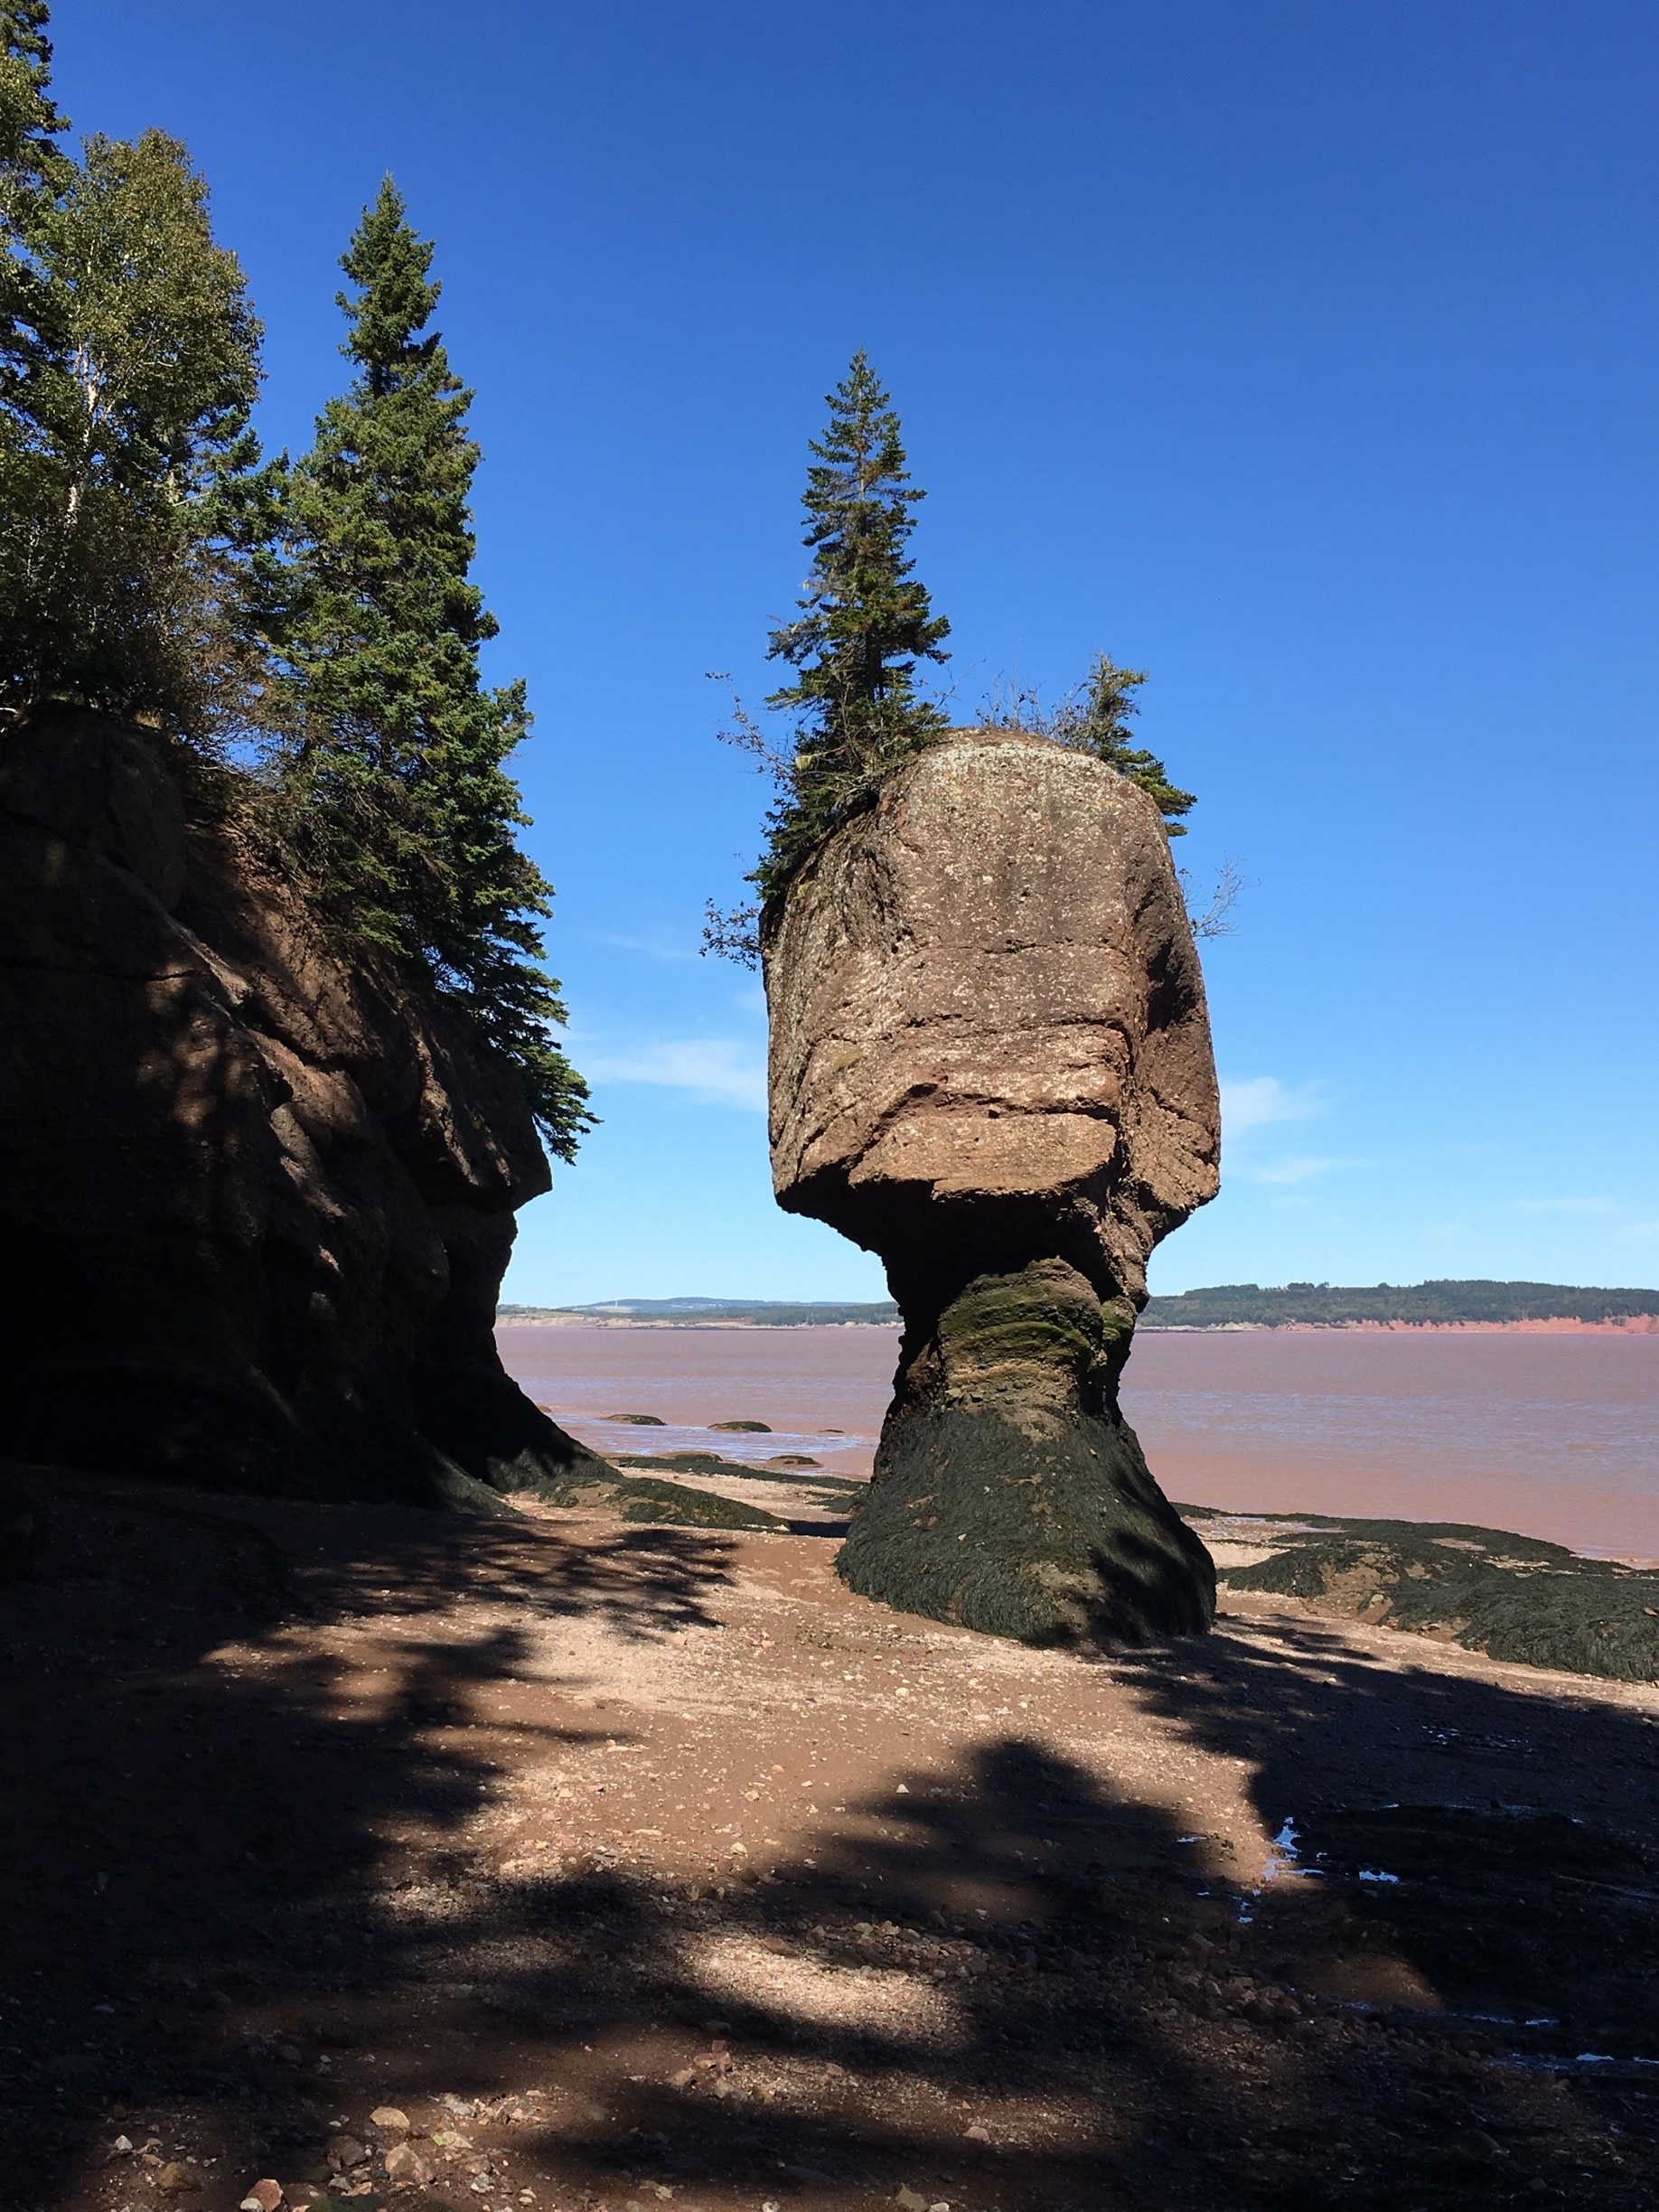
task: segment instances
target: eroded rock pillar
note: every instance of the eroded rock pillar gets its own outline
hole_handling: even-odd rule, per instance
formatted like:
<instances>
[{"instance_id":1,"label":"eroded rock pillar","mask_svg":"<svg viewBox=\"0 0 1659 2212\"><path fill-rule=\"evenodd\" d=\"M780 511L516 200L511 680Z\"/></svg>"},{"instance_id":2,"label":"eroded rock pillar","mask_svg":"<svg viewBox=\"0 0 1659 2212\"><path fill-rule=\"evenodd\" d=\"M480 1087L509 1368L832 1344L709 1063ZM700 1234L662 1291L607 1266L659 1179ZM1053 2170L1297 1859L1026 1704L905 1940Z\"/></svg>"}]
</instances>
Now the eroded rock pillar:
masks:
<instances>
[{"instance_id":1,"label":"eroded rock pillar","mask_svg":"<svg viewBox=\"0 0 1659 2212\"><path fill-rule=\"evenodd\" d=\"M1163 827L1149 799L1098 762L1019 735L961 733L895 776L875 810L838 831L767 920L773 1179L781 1204L823 1219L883 1257L905 1330L872 1487L839 1562L852 1588L898 1607L1030 1641L1086 1643L1203 1630L1214 1617L1214 1575L1207 1554L1159 1491L1116 1401L1153 1244L1216 1190L1220 1123L1202 979Z\"/></svg>"}]
</instances>

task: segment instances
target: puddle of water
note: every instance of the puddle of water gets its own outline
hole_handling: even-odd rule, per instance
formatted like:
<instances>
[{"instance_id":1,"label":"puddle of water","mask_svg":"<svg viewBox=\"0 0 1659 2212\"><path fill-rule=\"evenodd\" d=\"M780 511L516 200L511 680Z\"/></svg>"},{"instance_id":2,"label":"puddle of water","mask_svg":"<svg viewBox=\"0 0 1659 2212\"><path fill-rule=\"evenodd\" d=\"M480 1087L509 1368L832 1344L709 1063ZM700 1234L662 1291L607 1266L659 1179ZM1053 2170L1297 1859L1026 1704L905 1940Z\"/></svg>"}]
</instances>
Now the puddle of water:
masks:
<instances>
[{"instance_id":1,"label":"puddle of water","mask_svg":"<svg viewBox=\"0 0 1659 2212\"><path fill-rule=\"evenodd\" d=\"M1279 1832L1270 1842L1269 1852L1249 1897L1240 1900L1240 1925L1249 1925L1255 1917L1250 1907L1250 1898L1260 1898L1264 1889L1275 1880L1291 1877L1305 1879L1323 1879L1323 1869L1301 1864L1298 1847L1299 1833L1291 1816L1285 1820Z\"/></svg>"}]
</instances>

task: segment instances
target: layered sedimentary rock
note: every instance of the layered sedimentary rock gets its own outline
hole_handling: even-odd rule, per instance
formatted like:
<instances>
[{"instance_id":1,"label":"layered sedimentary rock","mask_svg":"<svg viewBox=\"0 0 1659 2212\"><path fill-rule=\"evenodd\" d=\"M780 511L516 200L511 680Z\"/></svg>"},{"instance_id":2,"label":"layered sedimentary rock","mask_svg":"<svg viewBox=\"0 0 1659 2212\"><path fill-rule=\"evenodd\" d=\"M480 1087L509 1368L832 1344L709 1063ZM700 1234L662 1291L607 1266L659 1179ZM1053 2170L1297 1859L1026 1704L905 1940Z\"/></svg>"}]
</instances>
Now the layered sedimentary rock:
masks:
<instances>
[{"instance_id":1,"label":"layered sedimentary rock","mask_svg":"<svg viewBox=\"0 0 1659 2212\"><path fill-rule=\"evenodd\" d=\"M765 927L773 1186L783 1207L819 1217L882 1257L904 1323L897 1377L869 1495L841 1554L841 1572L862 1593L978 1628L1038 1640L1081 1642L1200 1630L1213 1618L1214 1580L1209 1557L1161 1495L1117 1401L1152 1247L1218 1188L1218 1102L1201 971L1161 820L1150 799L1101 764L1036 737L961 732L896 774L873 810L841 827L793 884Z\"/></svg>"},{"instance_id":2,"label":"layered sedimentary rock","mask_svg":"<svg viewBox=\"0 0 1659 2212\"><path fill-rule=\"evenodd\" d=\"M179 786L153 743L89 714L53 708L0 738L0 1453L25 1462L95 1467L220 1488L483 1505L591 1458L532 1406L501 1369L492 1336L495 1301L520 1204L547 1187L549 1175L516 1073L482 1050L452 1011L333 951L300 893L230 829L192 826Z\"/></svg>"}]
</instances>

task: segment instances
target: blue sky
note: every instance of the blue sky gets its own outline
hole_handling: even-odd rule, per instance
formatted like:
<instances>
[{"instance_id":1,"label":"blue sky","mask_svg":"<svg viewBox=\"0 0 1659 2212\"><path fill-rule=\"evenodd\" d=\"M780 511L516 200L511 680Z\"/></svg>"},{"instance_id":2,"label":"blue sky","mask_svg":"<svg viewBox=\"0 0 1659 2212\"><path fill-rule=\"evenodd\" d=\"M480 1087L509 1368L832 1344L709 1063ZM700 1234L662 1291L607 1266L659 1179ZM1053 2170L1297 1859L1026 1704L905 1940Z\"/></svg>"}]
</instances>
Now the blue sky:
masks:
<instances>
[{"instance_id":1,"label":"blue sky","mask_svg":"<svg viewBox=\"0 0 1659 2212\"><path fill-rule=\"evenodd\" d=\"M174 130L209 173L220 233L243 255L268 333L267 438L296 445L339 380L336 255L386 169L437 247L445 337L478 396L480 574L503 626L494 671L529 676L538 728L520 762L537 853L559 891L551 951L604 1125L524 1218L508 1296L546 1302L628 1295L879 1296L876 1261L771 1204L762 1105L764 1009L754 978L696 956L704 897L733 902L756 845L759 782L715 740L722 669L753 701L769 686L763 645L802 576L796 501L824 393L861 344L894 392L925 504L918 566L954 629L951 679L964 715L1000 677L1064 689L1100 647L1148 670L1143 734L1200 801L1183 854L1201 879L1231 858L1247 880L1234 933L1205 954L1227 1115L1223 1194L1158 1253L1153 1285L1488 1274L1618 1284L1659 1282L1655 668L1659 11L1615 0L847 0L839 6L489 0L464 17L423 0L342 0L232 10L208 0L59 0L58 89L80 128Z\"/></svg>"}]
</instances>

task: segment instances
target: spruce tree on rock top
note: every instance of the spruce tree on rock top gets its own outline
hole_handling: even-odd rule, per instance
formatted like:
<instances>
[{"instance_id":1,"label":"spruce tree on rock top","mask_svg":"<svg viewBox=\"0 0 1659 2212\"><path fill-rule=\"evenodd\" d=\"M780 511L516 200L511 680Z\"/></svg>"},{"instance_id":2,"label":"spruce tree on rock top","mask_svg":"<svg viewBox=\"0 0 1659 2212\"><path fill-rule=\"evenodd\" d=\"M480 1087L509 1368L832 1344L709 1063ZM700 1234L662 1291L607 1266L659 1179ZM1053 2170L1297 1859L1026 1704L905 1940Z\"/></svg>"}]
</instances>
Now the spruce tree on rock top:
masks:
<instances>
[{"instance_id":1,"label":"spruce tree on rock top","mask_svg":"<svg viewBox=\"0 0 1659 2212\"><path fill-rule=\"evenodd\" d=\"M768 820L769 847L753 878L764 899L779 893L803 859L839 821L868 802L894 767L946 734L946 716L915 689L918 661L944 661L949 623L933 614L927 589L914 578L905 548L923 492L910 485L898 417L861 349L853 358L847 378L828 397L830 420L822 439L813 441L804 504L813 565L798 618L771 633L768 654L797 670L796 680L769 695L766 705L798 716L794 756L781 766L782 797Z\"/></svg>"},{"instance_id":2,"label":"spruce tree on rock top","mask_svg":"<svg viewBox=\"0 0 1659 2212\"><path fill-rule=\"evenodd\" d=\"M515 839L527 819L505 764L530 726L522 681L492 690L482 683L478 651L498 630L469 574L475 546L468 501L480 450L465 431L471 395L452 372L438 333L426 330L441 289L429 275L433 248L409 227L403 201L388 178L342 259L354 290L339 295L351 328L342 350L358 370L349 391L323 409L313 448L294 469L287 494L286 605L272 624L284 668L281 773L306 863L336 921L419 972L466 1008L487 1040L522 1068L548 1148L567 1160L587 1125L586 1088L553 1040L565 1009L539 962L551 889Z\"/></svg>"},{"instance_id":3,"label":"spruce tree on rock top","mask_svg":"<svg viewBox=\"0 0 1659 2212\"><path fill-rule=\"evenodd\" d=\"M39 353L42 323L50 315L33 252L42 216L53 204L70 162L57 144L57 136L70 127L51 97L52 45L45 33L50 13L44 0L14 0L0 6L0 374L8 389L23 367Z\"/></svg>"},{"instance_id":4,"label":"spruce tree on rock top","mask_svg":"<svg viewBox=\"0 0 1659 2212\"><path fill-rule=\"evenodd\" d=\"M56 144L66 124L51 99L47 8L37 0L0 7L0 497L7 524L0 538L0 702L15 710L49 698L69 698L199 741L242 718L259 684L260 654L243 618L264 494L248 416L258 388L258 329L235 257L212 239L206 188L180 142L152 129L130 143L92 136L77 160Z\"/></svg>"},{"instance_id":5,"label":"spruce tree on rock top","mask_svg":"<svg viewBox=\"0 0 1659 2212\"><path fill-rule=\"evenodd\" d=\"M1119 667L1104 652L1098 654L1083 686L1065 701L1053 717L1048 732L1066 747L1089 753L1145 791L1159 808L1169 837L1186 834L1179 817L1191 811L1197 797L1171 784L1162 761L1149 751L1133 745L1129 721L1139 710L1134 695L1147 680L1146 673Z\"/></svg>"}]
</instances>

